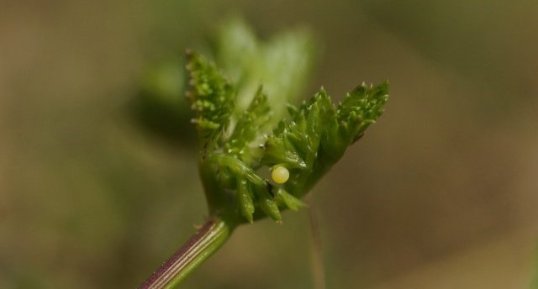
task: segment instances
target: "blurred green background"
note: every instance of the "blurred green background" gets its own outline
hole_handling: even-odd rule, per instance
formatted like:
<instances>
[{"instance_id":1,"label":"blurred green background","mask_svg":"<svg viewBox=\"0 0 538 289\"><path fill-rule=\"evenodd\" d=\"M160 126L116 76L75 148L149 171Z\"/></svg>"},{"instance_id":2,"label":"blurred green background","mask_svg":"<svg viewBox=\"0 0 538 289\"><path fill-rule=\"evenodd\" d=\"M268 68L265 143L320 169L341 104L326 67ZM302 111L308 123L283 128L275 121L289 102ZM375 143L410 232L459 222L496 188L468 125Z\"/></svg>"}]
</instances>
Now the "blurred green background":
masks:
<instances>
[{"instance_id":1,"label":"blurred green background","mask_svg":"<svg viewBox=\"0 0 538 289\"><path fill-rule=\"evenodd\" d=\"M219 1L203 0L17 1L3 0L0 13L0 288L135 288L194 231L193 225L202 223L207 212L196 169L196 155L187 125L172 142L152 133L133 118L130 107L139 90L141 75L154 64L176 58L180 66L182 51L187 47L198 47L230 16L241 15L263 38L295 26L308 27L322 45L313 79L303 95L308 98L322 83L332 96L340 96L363 80L368 82L391 81L391 97L384 116L311 193L309 210L285 214L282 226L268 221L238 229L228 244L189 278L182 288L260 288L319 288L318 254L323 257L327 288L415 289L420 288L529 288L535 245L538 233L538 1L465 0L449 1ZM317 218L318 243L310 229L310 214Z\"/></svg>"}]
</instances>

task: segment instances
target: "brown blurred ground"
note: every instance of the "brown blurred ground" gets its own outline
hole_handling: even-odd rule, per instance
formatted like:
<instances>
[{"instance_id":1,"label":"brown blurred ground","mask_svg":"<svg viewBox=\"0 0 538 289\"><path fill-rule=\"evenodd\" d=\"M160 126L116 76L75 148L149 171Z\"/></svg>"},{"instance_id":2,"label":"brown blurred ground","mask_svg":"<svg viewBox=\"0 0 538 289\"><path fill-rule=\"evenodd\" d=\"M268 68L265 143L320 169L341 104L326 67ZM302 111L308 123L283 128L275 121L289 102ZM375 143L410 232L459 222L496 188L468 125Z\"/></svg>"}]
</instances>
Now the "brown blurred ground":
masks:
<instances>
[{"instance_id":1,"label":"brown blurred ground","mask_svg":"<svg viewBox=\"0 0 538 289\"><path fill-rule=\"evenodd\" d=\"M322 1L176 1L115 1L3 1L0 19L0 288L133 288L193 231L192 225L202 222L206 208L196 174L195 152L187 146L169 144L144 132L132 121L126 108L136 91L144 67L180 52L184 47L199 43L216 24L230 15L242 14L265 36L294 25L309 25L324 46L320 64L307 96L323 83L332 95L340 95L359 82L390 80L392 96L384 116L313 191L310 201L319 218L328 288L528 288L538 229L538 77L538 4L531 1ZM283 226L267 222L239 229L228 245L189 279L183 288L312 288L307 211L297 214L286 213Z\"/></svg>"}]
</instances>

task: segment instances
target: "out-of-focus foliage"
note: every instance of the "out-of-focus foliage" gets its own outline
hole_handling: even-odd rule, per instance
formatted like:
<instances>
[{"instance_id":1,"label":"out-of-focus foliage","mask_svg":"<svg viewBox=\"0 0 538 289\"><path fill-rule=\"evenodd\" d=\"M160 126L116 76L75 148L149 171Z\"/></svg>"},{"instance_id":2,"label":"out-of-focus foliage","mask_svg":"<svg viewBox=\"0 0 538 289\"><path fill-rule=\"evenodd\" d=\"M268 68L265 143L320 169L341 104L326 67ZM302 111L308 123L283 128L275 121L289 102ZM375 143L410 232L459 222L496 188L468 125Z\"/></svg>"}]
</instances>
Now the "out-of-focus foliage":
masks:
<instances>
[{"instance_id":1,"label":"out-of-focus foliage","mask_svg":"<svg viewBox=\"0 0 538 289\"><path fill-rule=\"evenodd\" d=\"M135 98L132 102L131 109L139 123L145 127L156 136L172 141L175 145L187 142L192 138L192 131L188 126L190 114L184 98L184 79L181 61L170 61L148 68L142 79L140 88Z\"/></svg>"},{"instance_id":2,"label":"out-of-focus foliage","mask_svg":"<svg viewBox=\"0 0 538 289\"><path fill-rule=\"evenodd\" d=\"M215 46L215 63L238 86L236 110L244 110L248 107L260 86L263 86L263 90L267 96L272 108L271 123L278 122L284 114L287 103L299 97L311 73L315 51L315 43L310 33L304 29L288 29L272 37L266 42L257 40L254 32L242 21L235 19L227 22L221 27L218 36L218 40Z\"/></svg>"}]
</instances>

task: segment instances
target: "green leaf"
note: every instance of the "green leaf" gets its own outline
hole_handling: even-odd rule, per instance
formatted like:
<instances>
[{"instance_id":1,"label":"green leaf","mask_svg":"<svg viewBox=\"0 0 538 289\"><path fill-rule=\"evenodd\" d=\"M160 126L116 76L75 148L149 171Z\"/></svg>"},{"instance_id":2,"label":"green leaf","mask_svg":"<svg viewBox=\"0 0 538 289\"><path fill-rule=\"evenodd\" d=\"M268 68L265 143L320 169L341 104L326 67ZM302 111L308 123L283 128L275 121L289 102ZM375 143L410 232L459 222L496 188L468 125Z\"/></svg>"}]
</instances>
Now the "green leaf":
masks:
<instances>
[{"instance_id":1,"label":"green leaf","mask_svg":"<svg viewBox=\"0 0 538 289\"><path fill-rule=\"evenodd\" d=\"M252 164L255 162L255 158L262 152L260 145L264 142L263 133L271 130L268 126L272 113L271 108L267 101L267 96L263 92L261 86L257 92L248 109L243 112L239 115L231 136L225 145L228 153L234 154L245 163Z\"/></svg>"},{"instance_id":2,"label":"green leaf","mask_svg":"<svg viewBox=\"0 0 538 289\"><path fill-rule=\"evenodd\" d=\"M275 198L279 203L283 204L288 208L294 211L296 211L301 208L305 206L303 202L292 195L288 193L282 188L278 188L275 194Z\"/></svg>"},{"instance_id":3,"label":"green leaf","mask_svg":"<svg viewBox=\"0 0 538 289\"><path fill-rule=\"evenodd\" d=\"M218 70L215 65L199 54L192 52L187 52L188 63L187 67L190 77L189 83L191 88L188 93L188 97L191 102L191 108L196 114L193 120L198 129L200 137L203 143L213 142L217 141L217 133L221 132L229 123L230 116L234 108L234 101L235 93L233 87Z\"/></svg>"},{"instance_id":4,"label":"green leaf","mask_svg":"<svg viewBox=\"0 0 538 289\"><path fill-rule=\"evenodd\" d=\"M266 143L266 150L262 163L268 166L283 164L289 168L291 173L290 181L283 186L295 197L302 197L319 178L340 158L347 148L351 144L381 115L383 106L387 99L387 84L382 84L376 87L363 85L350 92L338 106L334 105L326 91L322 89L312 98L308 101L303 103L298 109L290 108L291 117L287 120L283 120L268 139Z\"/></svg>"},{"instance_id":5,"label":"green leaf","mask_svg":"<svg viewBox=\"0 0 538 289\"><path fill-rule=\"evenodd\" d=\"M262 192L261 191L259 205L263 212L268 216L275 221L279 222L282 221L282 217L279 209L278 204L275 199L272 198L266 191Z\"/></svg>"},{"instance_id":6,"label":"green leaf","mask_svg":"<svg viewBox=\"0 0 538 289\"><path fill-rule=\"evenodd\" d=\"M368 86L364 83L356 88L351 92L347 94L342 103L338 106L337 113L338 120L341 128L342 137L352 142L360 138L369 125L373 124L380 117L383 112L383 108L388 98L388 83L385 82L377 86Z\"/></svg>"},{"instance_id":7,"label":"green leaf","mask_svg":"<svg viewBox=\"0 0 538 289\"><path fill-rule=\"evenodd\" d=\"M263 86L268 98L268 102L272 108L271 123L276 124L285 116L287 103L299 97L311 73L315 54L315 42L308 30L299 28L288 30L271 37L266 41L260 41L249 26L243 21L239 19L232 19L222 24L215 45L215 61L236 84L237 93L236 107L239 112L247 108L259 87Z\"/></svg>"},{"instance_id":8,"label":"green leaf","mask_svg":"<svg viewBox=\"0 0 538 289\"><path fill-rule=\"evenodd\" d=\"M249 223L253 223L253 215L255 211L255 208L252 197L252 193L250 189L246 180L240 180L238 184L237 198L238 198L241 214Z\"/></svg>"}]
</instances>

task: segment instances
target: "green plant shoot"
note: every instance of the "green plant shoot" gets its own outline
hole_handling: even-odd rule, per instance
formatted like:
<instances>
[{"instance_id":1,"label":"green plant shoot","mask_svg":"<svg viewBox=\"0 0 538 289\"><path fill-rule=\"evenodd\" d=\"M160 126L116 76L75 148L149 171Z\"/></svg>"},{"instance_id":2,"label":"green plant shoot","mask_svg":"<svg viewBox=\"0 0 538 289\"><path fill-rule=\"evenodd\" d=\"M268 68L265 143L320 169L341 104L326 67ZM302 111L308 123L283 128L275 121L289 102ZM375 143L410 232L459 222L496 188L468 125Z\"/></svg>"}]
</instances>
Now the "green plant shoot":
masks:
<instances>
[{"instance_id":1,"label":"green plant shoot","mask_svg":"<svg viewBox=\"0 0 538 289\"><path fill-rule=\"evenodd\" d=\"M251 98L250 104L244 109L239 107L238 88L211 62L197 53L189 52L187 65L190 75L190 85L189 98L196 116L193 121L197 128L201 145L200 160L200 171L212 214L221 214L238 222L245 221L252 222L256 219L268 216L277 221L281 221L281 211L285 209L297 210L302 204L300 200L330 167L338 161L348 147L364 134L366 129L381 115L383 107L388 97L386 83L376 86L361 85L348 93L340 103L335 104L323 88L314 96L297 107L285 102L289 113L276 121L274 116L283 103L272 103L261 85ZM289 178L284 182L278 182L259 173L269 170L278 165L289 171Z\"/></svg>"},{"instance_id":2,"label":"green plant shoot","mask_svg":"<svg viewBox=\"0 0 538 289\"><path fill-rule=\"evenodd\" d=\"M186 65L189 82L187 97L194 115L192 122L196 127L200 146L199 169L211 216L205 226L140 288L173 288L192 270L223 244L236 226L268 217L278 222L282 221L282 210L299 210L303 205L302 199L314 185L342 156L348 147L362 137L366 129L378 119L388 98L388 86L386 82L376 86L363 84L350 91L339 103L335 103L323 87L311 98L296 107L294 99L300 90L310 69L312 51L310 37L303 31L296 31L280 35L264 45L258 42L247 27L236 21L228 24L221 32L213 62L197 52L188 51Z\"/></svg>"}]
</instances>

